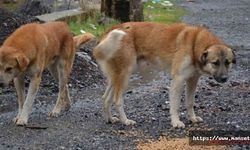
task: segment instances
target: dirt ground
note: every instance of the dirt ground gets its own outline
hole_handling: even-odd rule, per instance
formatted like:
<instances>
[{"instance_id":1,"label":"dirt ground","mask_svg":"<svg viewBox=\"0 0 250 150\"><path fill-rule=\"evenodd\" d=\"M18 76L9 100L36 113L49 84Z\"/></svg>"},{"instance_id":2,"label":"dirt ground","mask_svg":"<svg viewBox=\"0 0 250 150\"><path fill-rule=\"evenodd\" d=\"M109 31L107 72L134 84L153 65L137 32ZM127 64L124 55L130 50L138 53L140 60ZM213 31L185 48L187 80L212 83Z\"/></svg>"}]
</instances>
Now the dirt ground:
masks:
<instances>
[{"instance_id":1,"label":"dirt ground","mask_svg":"<svg viewBox=\"0 0 250 150\"><path fill-rule=\"evenodd\" d=\"M170 84L170 78L162 72L158 73L147 71L144 75L136 73L131 78L131 82L130 87L124 95L125 99L125 110L129 118L137 121L136 126L124 126L119 123L115 124L106 124L102 117L102 105L101 96L104 90L105 81L99 71L91 61L83 61L83 57L87 60L92 60L85 54L89 52L95 43L89 43L81 49L76 58L70 84L71 89L70 92L72 100L72 108L57 118L48 118L47 113L53 109L57 95L57 85L54 81L51 76L45 73L42 84L34 104L32 113L29 119L29 126L38 127L43 128L35 129L15 126L11 120L17 113L17 99L13 87L0 89L0 149L80 149L91 149L95 150L100 149L146 149L151 146L151 149L171 149L167 145L184 145L180 149L188 147L187 140L181 140L187 138L189 129L207 129L250 130L250 124L249 114L250 104L250 42L250 20L249 16L250 12L250 1L246 0L222 0L218 1L210 0L195 0L195 2L188 2L185 0L179 0L179 4L191 12L189 15L184 17L182 21L194 24L204 24L230 45L236 49L237 62L232 71L230 80L224 84L219 84L209 77L204 77L200 80L196 95L196 105L195 109L198 115L202 117L205 122L197 124L190 124L185 117L186 111L184 106L181 107L181 118L186 125L186 129L175 129L171 128L169 114L169 93L168 88ZM238 145L225 148L227 149L249 149L248 145ZM174 142L177 138L177 144Z\"/></svg>"}]
</instances>

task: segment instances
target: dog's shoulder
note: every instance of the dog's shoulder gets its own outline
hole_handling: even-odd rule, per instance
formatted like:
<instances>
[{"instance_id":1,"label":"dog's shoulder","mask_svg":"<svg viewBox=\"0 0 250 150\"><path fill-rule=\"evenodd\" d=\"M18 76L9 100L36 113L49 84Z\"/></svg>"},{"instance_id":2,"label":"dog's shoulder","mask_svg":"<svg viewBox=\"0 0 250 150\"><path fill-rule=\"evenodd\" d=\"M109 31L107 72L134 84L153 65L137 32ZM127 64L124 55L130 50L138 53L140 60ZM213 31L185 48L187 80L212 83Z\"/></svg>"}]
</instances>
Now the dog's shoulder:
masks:
<instances>
[{"instance_id":1,"label":"dog's shoulder","mask_svg":"<svg viewBox=\"0 0 250 150\"><path fill-rule=\"evenodd\" d=\"M32 36L32 38L35 32L36 34L37 28L40 25L37 23L29 23L31 24L27 24L20 27L16 30L4 41L3 45L11 45L13 43L17 43L23 40L26 40L28 36L29 37Z\"/></svg>"}]
</instances>

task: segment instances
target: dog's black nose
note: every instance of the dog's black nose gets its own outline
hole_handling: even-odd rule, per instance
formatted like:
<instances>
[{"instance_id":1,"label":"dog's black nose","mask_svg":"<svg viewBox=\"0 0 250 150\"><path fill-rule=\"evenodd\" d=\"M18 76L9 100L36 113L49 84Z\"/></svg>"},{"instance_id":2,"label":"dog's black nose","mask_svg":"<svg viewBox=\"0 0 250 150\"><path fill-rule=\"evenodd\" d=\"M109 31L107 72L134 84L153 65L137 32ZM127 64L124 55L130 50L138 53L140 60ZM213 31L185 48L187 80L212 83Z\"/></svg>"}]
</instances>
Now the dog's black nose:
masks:
<instances>
[{"instance_id":1,"label":"dog's black nose","mask_svg":"<svg viewBox=\"0 0 250 150\"><path fill-rule=\"evenodd\" d=\"M225 76L216 77L215 75L214 79L218 82L221 83L225 83L228 79L228 77L224 75Z\"/></svg>"},{"instance_id":2,"label":"dog's black nose","mask_svg":"<svg viewBox=\"0 0 250 150\"><path fill-rule=\"evenodd\" d=\"M229 79L225 76L222 76L221 78L221 82L224 83Z\"/></svg>"}]
</instances>

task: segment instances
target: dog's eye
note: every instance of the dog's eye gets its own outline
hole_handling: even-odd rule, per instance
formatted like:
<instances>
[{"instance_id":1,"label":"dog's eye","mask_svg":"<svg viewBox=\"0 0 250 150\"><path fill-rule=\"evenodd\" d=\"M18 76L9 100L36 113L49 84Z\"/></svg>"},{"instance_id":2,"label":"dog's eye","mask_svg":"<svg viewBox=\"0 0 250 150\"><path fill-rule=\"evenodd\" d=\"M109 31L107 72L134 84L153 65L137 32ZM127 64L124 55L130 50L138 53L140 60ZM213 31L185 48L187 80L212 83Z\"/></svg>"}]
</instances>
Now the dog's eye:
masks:
<instances>
[{"instance_id":1,"label":"dog's eye","mask_svg":"<svg viewBox=\"0 0 250 150\"><path fill-rule=\"evenodd\" d=\"M227 67L230 63L227 58L225 61L225 64Z\"/></svg>"},{"instance_id":2,"label":"dog's eye","mask_svg":"<svg viewBox=\"0 0 250 150\"><path fill-rule=\"evenodd\" d=\"M13 67L7 67L5 70L5 72L11 72L12 68Z\"/></svg>"},{"instance_id":3,"label":"dog's eye","mask_svg":"<svg viewBox=\"0 0 250 150\"><path fill-rule=\"evenodd\" d=\"M220 64L219 60L216 61L211 63L214 65L217 66L221 65Z\"/></svg>"}]
</instances>

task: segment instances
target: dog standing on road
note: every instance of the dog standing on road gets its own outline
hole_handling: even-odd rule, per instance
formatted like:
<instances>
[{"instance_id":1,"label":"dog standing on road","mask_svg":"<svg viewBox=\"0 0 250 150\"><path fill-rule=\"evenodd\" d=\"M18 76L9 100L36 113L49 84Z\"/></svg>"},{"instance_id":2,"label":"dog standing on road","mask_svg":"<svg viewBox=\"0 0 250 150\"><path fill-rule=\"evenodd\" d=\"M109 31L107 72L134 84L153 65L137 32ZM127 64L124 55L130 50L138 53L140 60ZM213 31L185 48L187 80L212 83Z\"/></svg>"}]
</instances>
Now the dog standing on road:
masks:
<instances>
[{"instance_id":1,"label":"dog standing on road","mask_svg":"<svg viewBox=\"0 0 250 150\"><path fill-rule=\"evenodd\" d=\"M184 88L184 84L186 81L186 103L188 119L194 123L203 121L200 117L195 115L194 108L194 99L195 91L199 77L204 74L212 75L216 81L222 83L227 81L228 77L228 72L232 66L232 63L235 63L235 57L233 51L227 46L217 37L213 33L209 32L206 28L198 26L193 26L181 23L170 25L155 23L144 22L140 23L134 22L130 22L115 26L105 33L103 35L99 43L94 49L93 54L107 79L108 79L108 85L103 96L104 102L103 107L104 113L104 117L107 122L114 122L119 121L126 125L132 125L136 123L135 121L128 119L124 111L122 94L128 83L129 77L135 65L140 61L146 61L157 65L171 73L172 80L170 90L170 107L171 123L173 127L185 127L184 123L179 118L179 109L181 97ZM112 101L113 103L114 101L119 118L112 117L111 110Z\"/></svg>"},{"instance_id":2,"label":"dog standing on road","mask_svg":"<svg viewBox=\"0 0 250 150\"><path fill-rule=\"evenodd\" d=\"M75 54L75 46L79 46L74 44L73 36L66 23L60 22L49 22L51 23L40 24L34 23L25 25L21 27L8 37L0 48L0 78L1 82L7 84L14 79L14 82L18 97L19 109L18 114L13 121L18 125L26 125L28 121L28 116L31 112L33 102L37 93L44 69L47 68L55 79L55 80L59 82L59 92L57 101L55 107L49 115L52 116L58 116L62 109L67 110L70 108L70 99L68 87L67 85L69 76L72 68ZM24 81L26 74L30 79L30 83L27 96L25 101L25 90ZM80 44L90 39L86 37L85 41L82 39ZM77 39L81 38L84 36L77 38Z\"/></svg>"}]
</instances>

